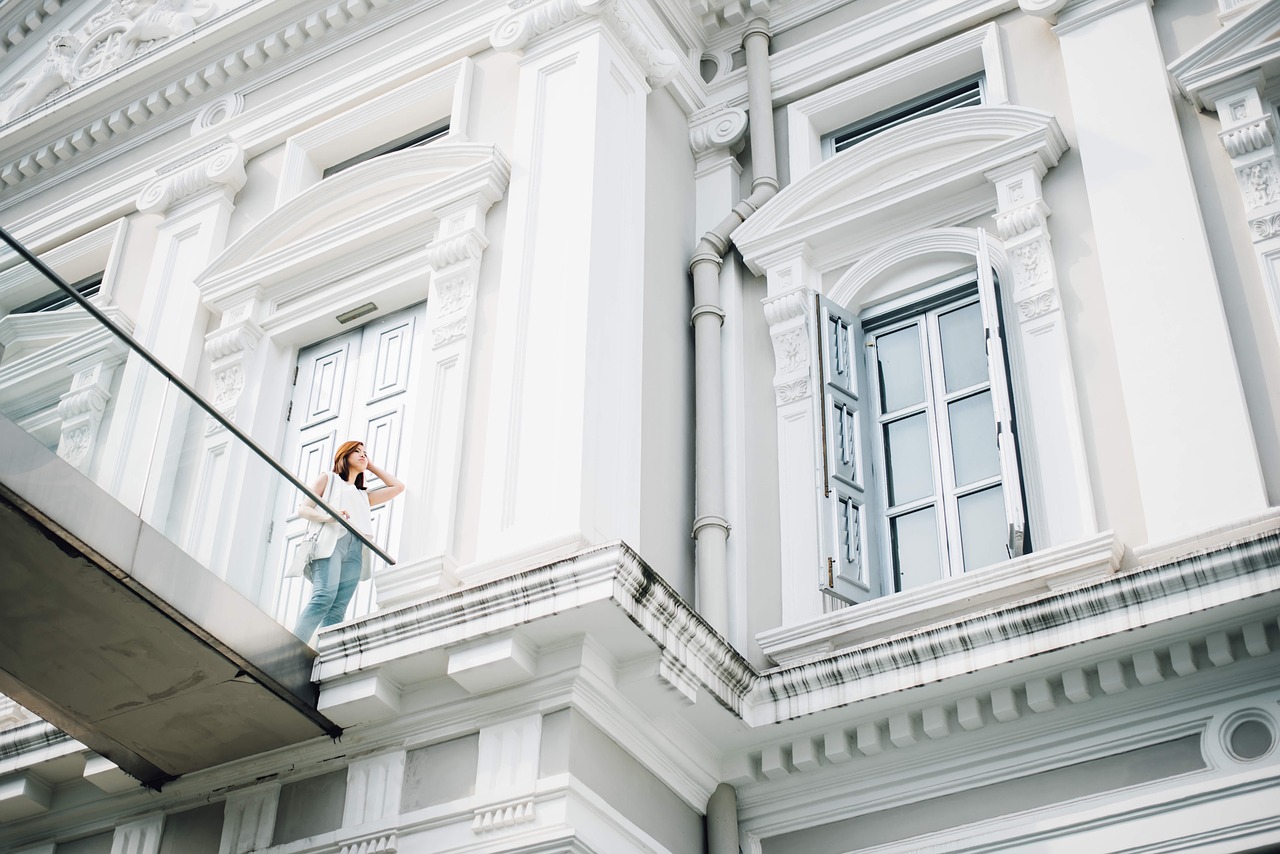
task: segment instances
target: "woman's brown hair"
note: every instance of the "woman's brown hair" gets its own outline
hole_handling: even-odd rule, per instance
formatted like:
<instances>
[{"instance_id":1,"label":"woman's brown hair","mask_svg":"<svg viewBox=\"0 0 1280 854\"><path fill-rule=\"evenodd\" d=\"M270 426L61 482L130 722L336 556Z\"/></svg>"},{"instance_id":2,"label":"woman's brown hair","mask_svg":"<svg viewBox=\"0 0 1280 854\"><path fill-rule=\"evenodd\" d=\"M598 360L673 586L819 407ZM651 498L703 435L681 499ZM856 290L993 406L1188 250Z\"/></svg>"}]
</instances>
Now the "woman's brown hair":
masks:
<instances>
[{"instance_id":1,"label":"woman's brown hair","mask_svg":"<svg viewBox=\"0 0 1280 854\"><path fill-rule=\"evenodd\" d=\"M350 440L341 444L335 454L333 470L342 480L346 481L349 471L349 467L347 463L347 457L363 445L362 441ZM356 477L354 484L358 489L364 490L364 473L360 472Z\"/></svg>"}]
</instances>

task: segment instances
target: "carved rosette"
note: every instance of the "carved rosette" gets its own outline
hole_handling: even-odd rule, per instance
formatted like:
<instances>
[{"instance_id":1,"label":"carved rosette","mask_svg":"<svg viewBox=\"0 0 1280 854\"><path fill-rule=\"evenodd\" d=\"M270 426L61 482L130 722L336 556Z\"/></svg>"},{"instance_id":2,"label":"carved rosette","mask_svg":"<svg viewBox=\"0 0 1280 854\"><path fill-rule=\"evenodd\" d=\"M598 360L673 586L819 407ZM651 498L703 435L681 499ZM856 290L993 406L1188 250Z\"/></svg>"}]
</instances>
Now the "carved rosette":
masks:
<instances>
[{"instance_id":1,"label":"carved rosette","mask_svg":"<svg viewBox=\"0 0 1280 854\"><path fill-rule=\"evenodd\" d=\"M619 0L535 0L535 2L513 3L513 9L495 28L490 38L492 46L499 51L522 51L536 41L579 19L594 18L605 23L624 46L643 71L648 84L655 89L667 85L679 69L679 59L676 53L657 44L637 21L635 13Z\"/></svg>"},{"instance_id":2,"label":"carved rosette","mask_svg":"<svg viewBox=\"0 0 1280 854\"><path fill-rule=\"evenodd\" d=\"M212 188L222 191L233 197L246 183L245 154L240 146L232 142L226 142L211 149L207 149L195 158L170 166L159 173L156 178L146 185L138 197L137 205L139 212L160 214L177 202Z\"/></svg>"},{"instance_id":3,"label":"carved rosette","mask_svg":"<svg viewBox=\"0 0 1280 854\"><path fill-rule=\"evenodd\" d=\"M58 407L58 413L61 420L61 433L57 450L59 456L83 473L87 473L96 447L98 432L106 406L110 399L110 386L116 362L100 361L80 368L73 377L70 390L62 395Z\"/></svg>"},{"instance_id":4,"label":"carved rosette","mask_svg":"<svg viewBox=\"0 0 1280 854\"><path fill-rule=\"evenodd\" d=\"M814 294L806 288L798 288L763 301L764 313L769 326L775 357L775 376L774 380L776 399L779 406L799 402L810 397L814 384L810 375L814 342L810 321L810 310L814 304Z\"/></svg>"},{"instance_id":5,"label":"carved rosette","mask_svg":"<svg viewBox=\"0 0 1280 854\"><path fill-rule=\"evenodd\" d=\"M260 326L249 317L251 306L243 305L224 313L221 327L207 335L204 350L210 361L214 392L213 403L220 412L230 420L234 420L237 406L245 387L246 361L252 354L264 333ZM211 435L221 431L222 426L210 418L206 426L206 434Z\"/></svg>"}]
</instances>

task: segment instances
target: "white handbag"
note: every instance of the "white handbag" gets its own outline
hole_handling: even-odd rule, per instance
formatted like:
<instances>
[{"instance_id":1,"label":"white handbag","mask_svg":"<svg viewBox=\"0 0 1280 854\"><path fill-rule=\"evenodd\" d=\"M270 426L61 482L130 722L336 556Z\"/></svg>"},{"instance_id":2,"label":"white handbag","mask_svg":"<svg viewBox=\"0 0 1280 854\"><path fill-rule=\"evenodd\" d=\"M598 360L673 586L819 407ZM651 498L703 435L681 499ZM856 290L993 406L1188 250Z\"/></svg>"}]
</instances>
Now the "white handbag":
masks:
<instances>
[{"instance_id":1,"label":"white handbag","mask_svg":"<svg viewBox=\"0 0 1280 854\"><path fill-rule=\"evenodd\" d=\"M305 534L296 547L288 569L285 573L286 577L303 576L310 582L311 576L311 562L316 559L319 540L322 532L327 524L332 524L332 522L324 523L309 522ZM320 497L326 500L333 478L333 474L329 473L325 488Z\"/></svg>"}]
</instances>

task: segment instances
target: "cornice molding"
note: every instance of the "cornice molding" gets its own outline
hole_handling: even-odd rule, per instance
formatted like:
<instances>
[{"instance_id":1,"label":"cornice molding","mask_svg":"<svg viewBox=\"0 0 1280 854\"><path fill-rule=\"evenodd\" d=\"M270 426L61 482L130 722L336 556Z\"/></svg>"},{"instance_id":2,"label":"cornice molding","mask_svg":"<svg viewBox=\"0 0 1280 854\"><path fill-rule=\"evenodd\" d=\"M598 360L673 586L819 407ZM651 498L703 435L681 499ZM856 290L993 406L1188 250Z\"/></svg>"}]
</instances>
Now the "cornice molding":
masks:
<instances>
[{"instance_id":1,"label":"cornice molding","mask_svg":"<svg viewBox=\"0 0 1280 854\"><path fill-rule=\"evenodd\" d=\"M300 52L321 39L361 21L396 0L348 0L312 14L301 12L295 21L228 50L222 58L190 69L192 33L199 32L203 40L212 42L214 29L227 32L227 42L244 37L234 31L250 27L261 14L260 3L249 3L203 23L191 31L124 63L111 73L85 83L3 126L9 140L29 139L33 148L24 154L0 163L0 187L13 187L49 169L75 159L98 146L134 133L168 111L264 66ZM98 116L41 143L42 133L75 105L84 105L83 112ZM139 82L159 77L161 84L121 105L115 93L136 92Z\"/></svg>"},{"instance_id":2,"label":"cornice molding","mask_svg":"<svg viewBox=\"0 0 1280 854\"><path fill-rule=\"evenodd\" d=\"M1235 79L1258 73L1264 63L1280 60L1280 39L1274 38L1280 26L1280 3L1259 3L1213 35L1185 53L1168 66L1168 70L1182 92L1200 109L1216 110L1215 96L1223 93L1213 91Z\"/></svg>"},{"instance_id":3,"label":"cornice molding","mask_svg":"<svg viewBox=\"0 0 1280 854\"><path fill-rule=\"evenodd\" d=\"M0 15L0 57L4 56L27 40L63 7L60 0L20 0L9 4Z\"/></svg>"}]
</instances>

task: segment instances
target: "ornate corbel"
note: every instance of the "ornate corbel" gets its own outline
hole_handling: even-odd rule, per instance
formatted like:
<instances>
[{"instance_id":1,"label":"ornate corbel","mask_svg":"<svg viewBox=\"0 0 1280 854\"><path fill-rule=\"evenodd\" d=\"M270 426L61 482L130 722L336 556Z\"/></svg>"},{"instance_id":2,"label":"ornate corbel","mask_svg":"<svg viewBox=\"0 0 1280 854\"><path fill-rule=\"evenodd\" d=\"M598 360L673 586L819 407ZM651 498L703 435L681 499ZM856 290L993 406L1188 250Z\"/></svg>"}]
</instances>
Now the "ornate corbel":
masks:
<instances>
[{"instance_id":1,"label":"ornate corbel","mask_svg":"<svg viewBox=\"0 0 1280 854\"><path fill-rule=\"evenodd\" d=\"M214 391L213 404L228 420L234 420L237 405L245 387L245 362L250 357L265 332L250 316L252 306L244 304L224 313L220 327L207 335L204 350L210 362ZM209 419L206 429L206 435L215 434L223 428L216 421Z\"/></svg>"},{"instance_id":2,"label":"ornate corbel","mask_svg":"<svg viewBox=\"0 0 1280 854\"><path fill-rule=\"evenodd\" d=\"M70 390L62 395L58 407L58 413L61 420L61 431L57 451L58 455L82 473L87 473L97 444L98 432L106 406L111 397L109 389L118 359L103 359L97 356L91 363L79 365L74 374Z\"/></svg>"},{"instance_id":3,"label":"ornate corbel","mask_svg":"<svg viewBox=\"0 0 1280 854\"><path fill-rule=\"evenodd\" d=\"M811 355L814 349L813 333L809 319L814 301L814 293L807 288L799 287L763 301L765 318L768 323L775 357L775 371L774 382L776 402L779 407L805 400L812 394L811 369Z\"/></svg>"},{"instance_id":4,"label":"ornate corbel","mask_svg":"<svg viewBox=\"0 0 1280 854\"><path fill-rule=\"evenodd\" d=\"M1262 92L1264 81L1260 75L1252 74L1217 88L1212 97L1222 128L1218 136L1231 161L1249 222L1250 233L1255 244L1280 235L1280 162L1275 145L1275 129L1270 107L1264 100Z\"/></svg>"},{"instance_id":5,"label":"ornate corbel","mask_svg":"<svg viewBox=\"0 0 1280 854\"><path fill-rule=\"evenodd\" d=\"M137 200L137 209L143 213L162 214L175 203L211 188L221 189L233 197L246 183L245 151L236 143L224 142L214 147L203 151L194 157L165 168L144 187Z\"/></svg>"},{"instance_id":6,"label":"ornate corbel","mask_svg":"<svg viewBox=\"0 0 1280 854\"><path fill-rule=\"evenodd\" d=\"M1017 307L1019 319L1024 322L1031 321L1059 308L1056 274L1047 227L1047 218L1050 211L1041 194L1042 169L1035 163L1016 163L1007 168L987 175L996 188L998 205L995 218L999 234L1005 245L1013 276L1013 302Z\"/></svg>"}]
</instances>

